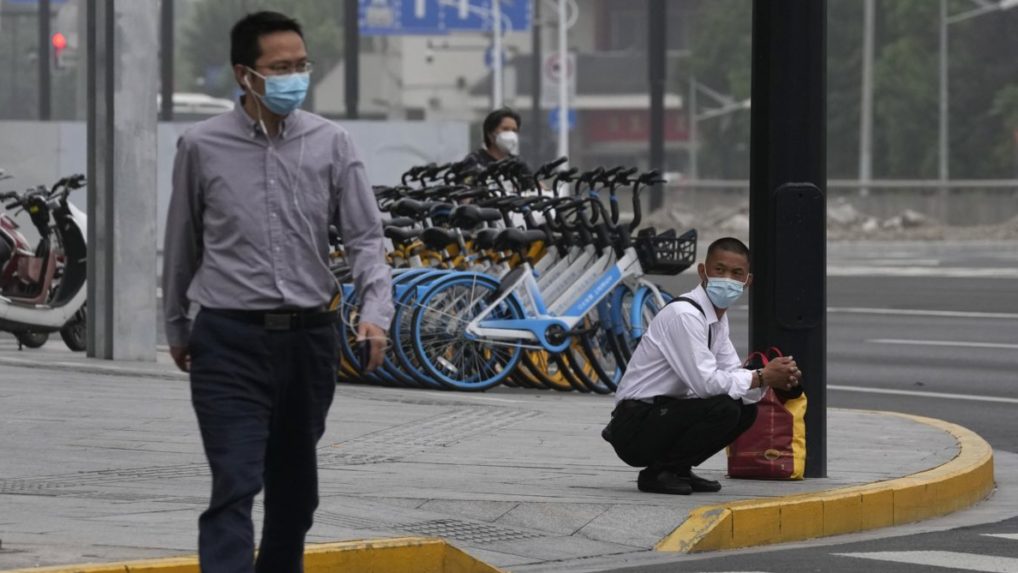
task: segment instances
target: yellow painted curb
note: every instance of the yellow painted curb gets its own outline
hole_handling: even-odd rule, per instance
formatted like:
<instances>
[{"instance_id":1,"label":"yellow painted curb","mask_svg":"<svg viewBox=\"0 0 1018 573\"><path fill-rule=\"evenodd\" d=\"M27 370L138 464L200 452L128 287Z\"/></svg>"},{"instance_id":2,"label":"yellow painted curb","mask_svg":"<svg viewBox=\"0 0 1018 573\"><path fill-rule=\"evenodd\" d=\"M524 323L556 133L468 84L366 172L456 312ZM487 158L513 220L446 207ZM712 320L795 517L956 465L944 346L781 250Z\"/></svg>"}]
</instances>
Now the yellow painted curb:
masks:
<instances>
[{"instance_id":1,"label":"yellow painted curb","mask_svg":"<svg viewBox=\"0 0 1018 573\"><path fill-rule=\"evenodd\" d=\"M407 537L389 539L352 541L307 545L305 552L305 573L337 573L343 571L354 571L362 573L503 573L501 570L476 559L444 541L436 538ZM182 557L103 564L62 566L11 570L1 573L200 573L197 557Z\"/></svg>"},{"instance_id":2,"label":"yellow painted curb","mask_svg":"<svg viewBox=\"0 0 1018 573\"><path fill-rule=\"evenodd\" d=\"M918 521L960 510L985 498L994 488L993 453L988 443L975 433L961 426L935 419L890 412L875 412L897 416L938 428L954 436L959 445L959 453L954 459L938 467L901 478L869 484L777 498L749 500L701 507L692 511L686 521L656 545L655 550L688 553L730 549L794 541L861 531Z\"/></svg>"}]
</instances>

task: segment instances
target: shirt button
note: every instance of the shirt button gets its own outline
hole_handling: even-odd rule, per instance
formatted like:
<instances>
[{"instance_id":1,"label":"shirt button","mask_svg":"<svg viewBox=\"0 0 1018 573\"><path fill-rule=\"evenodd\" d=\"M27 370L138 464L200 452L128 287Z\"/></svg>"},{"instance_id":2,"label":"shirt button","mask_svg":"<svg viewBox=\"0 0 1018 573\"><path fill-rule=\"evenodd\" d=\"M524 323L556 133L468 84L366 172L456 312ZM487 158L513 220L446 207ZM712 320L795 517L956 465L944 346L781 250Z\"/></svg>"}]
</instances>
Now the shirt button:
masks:
<instances>
[{"instance_id":1,"label":"shirt button","mask_svg":"<svg viewBox=\"0 0 1018 573\"><path fill-rule=\"evenodd\" d=\"M275 251L279 252L281 250L279 246L276 246L275 249Z\"/></svg>"}]
</instances>

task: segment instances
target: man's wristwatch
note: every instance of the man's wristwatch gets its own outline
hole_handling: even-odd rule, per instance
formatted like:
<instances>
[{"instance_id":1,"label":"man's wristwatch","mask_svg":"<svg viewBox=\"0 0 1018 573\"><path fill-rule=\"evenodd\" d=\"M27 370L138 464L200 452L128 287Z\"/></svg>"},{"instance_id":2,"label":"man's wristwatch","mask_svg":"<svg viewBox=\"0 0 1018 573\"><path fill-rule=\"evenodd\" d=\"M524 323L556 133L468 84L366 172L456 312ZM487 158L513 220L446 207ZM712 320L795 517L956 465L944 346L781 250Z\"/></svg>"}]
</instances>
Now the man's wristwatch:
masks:
<instances>
[{"instance_id":1,"label":"man's wristwatch","mask_svg":"<svg viewBox=\"0 0 1018 573\"><path fill-rule=\"evenodd\" d=\"M761 369L756 369L756 371L755 371L758 383L757 387L761 389L764 385L764 381L762 371Z\"/></svg>"}]
</instances>

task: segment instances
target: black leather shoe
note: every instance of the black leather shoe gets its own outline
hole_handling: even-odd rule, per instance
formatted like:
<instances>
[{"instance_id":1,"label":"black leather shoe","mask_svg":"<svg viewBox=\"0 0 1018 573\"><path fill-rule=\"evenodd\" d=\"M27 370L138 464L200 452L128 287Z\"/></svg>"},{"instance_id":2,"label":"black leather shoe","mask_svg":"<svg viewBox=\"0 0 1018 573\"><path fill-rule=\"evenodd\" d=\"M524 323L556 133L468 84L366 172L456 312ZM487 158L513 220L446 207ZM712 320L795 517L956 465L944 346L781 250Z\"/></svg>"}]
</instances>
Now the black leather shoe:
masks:
<instances>
[{"instance_id":1,"label":"black leather shoe","mask_svg":"<svg viewBox=\"0 0 1018 573\"><path fill-rule=\"evenodd\" d=\"M640 472L638 479L638 490L645 492L678 495L689 495L694 491L689 480L681 477L668 470L648 469Z\"/></svg>"},{"instance_id":2,"label":"black leather shoe","mask_svg":"<svg viewBox=\"0 0 1018 573\"><path fill-rule=\"evenodd\" d=\"M718 481L710 480L700 477L690 471L687 479L691 487L693 492L717 492L721 490L722 486Z\"/></svg>"}]
</instances>

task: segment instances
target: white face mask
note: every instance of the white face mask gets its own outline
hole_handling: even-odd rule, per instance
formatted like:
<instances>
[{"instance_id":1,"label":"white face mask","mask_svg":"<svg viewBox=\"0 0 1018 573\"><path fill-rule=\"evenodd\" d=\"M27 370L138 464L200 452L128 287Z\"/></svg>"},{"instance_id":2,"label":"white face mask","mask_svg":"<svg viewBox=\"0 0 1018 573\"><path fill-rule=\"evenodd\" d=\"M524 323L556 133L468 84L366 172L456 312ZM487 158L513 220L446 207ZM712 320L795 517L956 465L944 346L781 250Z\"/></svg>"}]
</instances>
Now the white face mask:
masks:
<instances>
[{"instance_id":1,"label":"white face mask","mask_svg":"<svg viewBox=\"0 0 1018 573\"><path fill-rule=\"evenodd\" d=\"M511 131L503 131L496 136L495 143L501 150L511 155L518 155L519 147L518 133Z\"/></svg>"}]
</instances>

